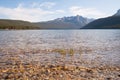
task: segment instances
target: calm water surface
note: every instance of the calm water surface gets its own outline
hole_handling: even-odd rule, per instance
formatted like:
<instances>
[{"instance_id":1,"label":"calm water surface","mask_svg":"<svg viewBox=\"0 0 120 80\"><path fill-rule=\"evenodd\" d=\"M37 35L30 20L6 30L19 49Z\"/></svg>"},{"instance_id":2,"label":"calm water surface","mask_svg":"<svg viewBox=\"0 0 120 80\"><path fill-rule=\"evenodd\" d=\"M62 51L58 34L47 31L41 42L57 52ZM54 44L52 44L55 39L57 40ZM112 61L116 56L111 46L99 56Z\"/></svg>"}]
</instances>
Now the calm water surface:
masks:
<instances>
[{"instance_id":1,"label":"calm water surface","mask_svg":"<svg viewBox=\"0 0 120 80\"><path fill-rule=\"evenodd\" d=\"M15 52L16 52L20 49L27 50L40 50L61 48L65 49L69 49L71 48L76 50L90 48L88 49L92 49L92 52L88 52L93 54L83 54L84 59L94 59L95 61L95 58L102 56L101 60L112 63L112 62L116 63L120 63L120 30L16 30L14 31L0 31L0 49L7 51L11 50ZM51 55L45 54L51 57L50 58L54 59L55 55ZM97 57L94 55L97 54ZM77 53L75 56L77 57ZM0 53L2 53L1 50ZM85 52L83 53L88 53L86 52ZM47 56L46 58L48 58Z\"/></svg>"}]
</instances>

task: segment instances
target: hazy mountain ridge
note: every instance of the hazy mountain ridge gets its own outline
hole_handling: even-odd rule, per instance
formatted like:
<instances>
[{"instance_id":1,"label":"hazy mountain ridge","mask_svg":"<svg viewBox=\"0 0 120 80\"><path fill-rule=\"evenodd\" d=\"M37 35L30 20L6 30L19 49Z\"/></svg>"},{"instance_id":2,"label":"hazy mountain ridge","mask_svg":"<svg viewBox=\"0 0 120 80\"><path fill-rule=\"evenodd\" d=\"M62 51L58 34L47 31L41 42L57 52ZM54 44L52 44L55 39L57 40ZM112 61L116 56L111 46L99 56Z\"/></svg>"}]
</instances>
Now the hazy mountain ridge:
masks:
<instances>
[{"instance_id":1,"label":"hazy mountain ridge","mask_svg":"<svg viewBox=\"0 0 120 80\"><path fill-rule=\"evenodd\" d=\"M58 18L57 19L45 22L41 22L35 23L37 25L44 29L44 28L47 29L47 28L50 29L77 29L81 28L87 24L94 20L95 19L91 19L85 18L81 16L77 15L78 16L72 16L68 17Z\"/></svg>"}]
</instances>

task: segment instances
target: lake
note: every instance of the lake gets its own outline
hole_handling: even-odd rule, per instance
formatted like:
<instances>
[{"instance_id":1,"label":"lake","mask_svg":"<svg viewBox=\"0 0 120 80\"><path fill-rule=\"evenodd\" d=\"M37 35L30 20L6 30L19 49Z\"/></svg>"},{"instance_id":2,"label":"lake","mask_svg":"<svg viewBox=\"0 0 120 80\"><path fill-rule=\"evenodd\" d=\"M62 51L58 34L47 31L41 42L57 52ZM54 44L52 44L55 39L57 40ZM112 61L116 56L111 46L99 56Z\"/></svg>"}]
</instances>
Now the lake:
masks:
<instances>
[{"instance_id":1,"label":"lake","mask_svg":"<svg viewBox=\"0 0 120 80\"><path fill-rule=\"evenodd\" d=\"M86 61L91 62L88 64L92 64L96 60L99 62L112 65L116 65L118 66L120 62L120 30L116 30L118 29L114 30L15 30L11 31L3 30L0 31L0 57L1 61L4 61L3 56L6 56L6 54L11 53L15 53L14 55L18 53L20 58L25 61L39 61L44 64L45 63L57 64L60 63L60 61L59 60L61 59L61 65L63 62L69 64L71 61L71 56L68 55L70 54L66 54L64 59L62 59L61 58L61 54L57 53L59 52L54 52L55 49L63 50L62 49L66 50L73 49L75 54L73 56L74 59L72 60L74 65L80 65L80 61ZM82 54L82 58L80 57ZM86 67L86 64L82 64L85 65ZM66 53L68 53L67 51ZM59 62L57 62L58 60ZM38 54L39 53L41 54Z\"/></svg>"}]
</instances>

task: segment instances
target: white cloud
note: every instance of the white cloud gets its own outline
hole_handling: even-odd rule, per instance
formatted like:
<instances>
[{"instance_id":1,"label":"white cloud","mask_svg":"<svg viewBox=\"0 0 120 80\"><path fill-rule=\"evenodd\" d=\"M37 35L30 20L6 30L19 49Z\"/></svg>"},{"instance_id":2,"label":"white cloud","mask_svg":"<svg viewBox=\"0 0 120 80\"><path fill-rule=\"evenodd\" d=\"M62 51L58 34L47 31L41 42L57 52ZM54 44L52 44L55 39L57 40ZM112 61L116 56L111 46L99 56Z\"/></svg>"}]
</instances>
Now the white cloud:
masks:
<instances>
[{"instance_id":1,"label":"white cloud","mask_svg":"<svg viewBox=\"0 0 120 80\"><path fill-rule=\"evenodd\" d=\"M60 14L65 11L61 10L53 10L55 11L45 10L43 9L38 7L34 7L37 5L35 3L31 5L31 8L30 6L28 7L27 7L23 4L19 4L16 8L12 8L0 7L0 15L6 16L8 19L13 19L22 20L35 22L40 21L44 21L49 20L55 18L54 16L57 14Z\"/></svg>"},{"instance_id":2,"label":"white cloud","mask_svg":"<svg viewBox=\"0 0 120 80\"><path fill-rule=\"evenodd\" d=\"M31 8L33 9L29 8L22 8L18 7L16 8L11 9L13 8L0 8L0 12L1 10L0 14L4 15L11 19L25 20L28 21L36 21L45 20L46 16L53 14L55 13L51 11L45 11L39 8Z\"/></svg>"},{"instance_id":3,"label":"white cloud","mask_svg":"<svg viewBox=\"0 0 120 80\"><path fill-rule=\"evenodd\" d=\"M56 5L56 3L52 2L45 2L41 4L40 3L40 7L47 8L49 9Z\"/></svg>"},{"instance_id":4,"label":"white cloud","mask_svg":"<svg viewBox=\"0 0 120 80\"><path fill-rule=\"evenodd\" d=\"M66 16L68 16L72 14L73 15L80 15L91 18L97 18L101 17L108 16L106 13L102 13L102 12L97 10L94 8L84 8L76 6L74 6L68 9L68 12L65 11L60 9L54 9L55 3L54 4L51 2L52 3L48 2L49 3L45 2L43 3L32 3L31 5L27 4L28 5L23 4L23 3L18 5L18 6L14 8L0 7L0 17L3 18L3 17L6 18L11 19L22 20L34 22L43 21L50 20L61 17ZM47 9L43 8L44 5L44 8L46 3L46 8L49 8ZM53 9L48 9L51 8ZM48 4L50 5L47 5Z\"/></svg>"},{"instance_id":5,"label":"white cloud","mask_svg":"<svg viewBox=\"0 0 120 80\"><path fill-rule=\"evenodd\" d=\"M80 15L85 17L94 18L99 18L108 16L109 15L105 13L98 10L94 8L85 8L77 6L74 6L69 9L71 13L71 14L76 15Z\"/></svg>"}]
</instances>

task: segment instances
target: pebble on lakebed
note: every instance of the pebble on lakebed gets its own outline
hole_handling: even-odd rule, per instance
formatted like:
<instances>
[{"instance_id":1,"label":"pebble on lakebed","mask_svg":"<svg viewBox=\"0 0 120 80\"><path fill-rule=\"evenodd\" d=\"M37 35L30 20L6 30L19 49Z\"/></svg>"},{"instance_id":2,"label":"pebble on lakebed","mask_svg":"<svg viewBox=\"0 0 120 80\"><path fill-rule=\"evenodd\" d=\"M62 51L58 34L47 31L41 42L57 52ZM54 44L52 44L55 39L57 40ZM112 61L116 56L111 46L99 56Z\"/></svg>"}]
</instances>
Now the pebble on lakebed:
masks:
<instances>
[{"instance_id":1,"label":"pebble on lakebed","mask_svg":"<svg viewBox=\"0 0 120 80\"><path fill-rule=\"evenodd\" d=\"M114 67L110 67L108 66L104 67L100 67L92 68L80 66L70 65L39 65L31 63L27 64L23 64L21 63L19 64L15 64L10 67L6 67L0 68L0 79L11 79L9 80L14 79L31 80L57 80L55 79L60 80L85 80L87 79L92 80L96 79L94 80L108 80L109 77L109 80L119 80L120 78L120 68Z\"/></svg>"}]
</instances>

